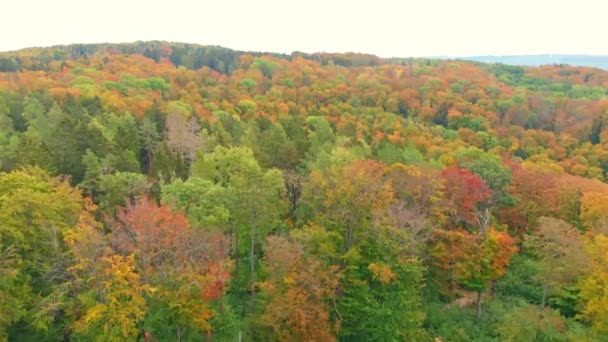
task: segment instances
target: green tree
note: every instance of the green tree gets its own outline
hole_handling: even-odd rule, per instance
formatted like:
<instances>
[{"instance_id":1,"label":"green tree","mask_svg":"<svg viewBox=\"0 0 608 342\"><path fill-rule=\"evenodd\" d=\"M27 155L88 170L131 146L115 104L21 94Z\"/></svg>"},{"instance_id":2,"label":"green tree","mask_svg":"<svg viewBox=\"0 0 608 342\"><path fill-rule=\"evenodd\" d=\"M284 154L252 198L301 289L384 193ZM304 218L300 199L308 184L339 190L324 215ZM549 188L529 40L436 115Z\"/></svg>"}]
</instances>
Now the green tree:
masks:
<instances>
[{"instance_id":1,"label":"green tree","mask_svg":"<svg viewBox=\"0 0 608 342\"><path fill-rule=\"evenodd\" d=\"M325 171L314 170L303 190L300 220L311 221L324 226L332 234L327 237L335 240L335 244L339 245L337 260L343 269L343 295L337 299L337 314L342 327L340 334L342 338L352 340L414 340L425 339L421 325L424 319L422 308L421 286L423 270L420 261L412 257L407 241L407 232L391 226L387 213L394 200L392 184L385 174L387 170L381 163L369 160L359 160L343 166L334 166Z\"/></svg>"},{"instance_id":2,"label":"green tree","mask_svg":"<svg viewBox=\"0 0 608 342\"><path fill-rule=\"evenodd\" d=\"M232 255L236 262L234 291L241 297L248 288L251 313L254 309L257 277L261 246L266 237L280 226L280 220L284 215L286 208L283 201L285 194L284 180L281 172L275 169L266 170L262 169L254 157L252 151L247 148L226 148L218 145L210 154L199 154L192 166L192 177L207 180L220 187L224 188L224 206L229 212L229 219L226 232L232 237L233 245Z\"/></svg>"},{"instance_id":3,"label":"green tree","mask_svg":"<svg viewBox=\"0 0 608 342\"><path fill-rule=\"evenodd\" d=\"M0 173L0 234L0 274L0 338L7 336L7 330L11 325L21 321L35 327L36 312L41 309L56 287L60 285L65 277L66 250L63 240L63 234L76 223L82 204L81 194L64 181L49 176L46 172L36 168L31 168L7 173ZM52 320L55 316L46 318Z\"/></svg>"},{"instance_id":4,"label":"green tree","mask_svg":"<svg viewBox=\"0 0 608 342\"><path fill-rule=\"evenodd\" d=\"M537 307L532 305L513 309L507 313L497 328L501 341L515 342L522 341L567 341L571 340L565 334L567 328L565 320L557 313L550 309Z\"/></svg>"},{"instance_id":5,"label":"green tree","mask_svg":"<svg viewBox=\"0 0 608 342\"><path fill-rule=\"evenodd\" d=\"M85 152L88 145L88 130L87 130L89 118L86 113L69 114L64 111L55 103L48 114L50 129L50 135L42 137L51 154L54 162L56 171L61 174L72 175L72 181L76 183L80 182L84 173L84 168L81 162L82 156Z\"/></svg>"},{"instance_id":6,"label":"green tree","mask_svg":"<svg viewBox=\"0 0 608 342\"><path fill-rule=\"evenodd\" d=\"M161 136L156 125L149 117L145 117L142 122L141 131L142 142L143 158L143 168L149 176L151 172L152 159L157 148L161 141Z\"/></svg>"},{"instance_id":7,"label":"green tree","mask_svg":"<svg viewBox=\"0 0 608 342\"><path fill-rule=\"evenodd\" d=\"M92 195L96 195L99 187L99 182L102 175L102 167L99 158L89 149L87 149L82 161L85 168L85 173L82 181L80 185L88 194Z\"/></svg>"},{"instance_id":8,"label":"green tree","mask_svg":"<svg viewBox=\"0 0 608 342\"><path fill-rule=\"evenodd\" d=\"M225 199L227 189L221 185L215 184L211 180L193 177L185 181L178 179L173 182L162 187L162 194L161 201L166 204L170 204L184 211L193 225L210 228L221 229L226 229L230 218L230 212Z\"/></svg>"},{"instance_id":9,"label":"green tree","mask_svg":"<svg viewBox=\"0 0 608 342\"><path fill-rule=\"evenodd\" d=\"M19 166L23 167L28 166L36 166L54 173L56 170L56 162L54 159L54 155L47 144L44 141L42 135L34 129L30 128L25 132L17 137L14 155L14 160L15 166Z\"/></svg>"},{"instance_id":10,"label":"green tree","mask_svg":"<svg viewBox=\"0 0 608 342\"><path fill-rule=\"evenodd\" d=\"M582 240L579 231L574 227L561 220L547 217L540 217L538 226L530 235L526 236L524 243L524 247L533 255L537 258L542 270L537 276L538 280L542 282L542 290L541 307L545 307L547 296L557 287L574 281L581 272L586 261L584 257Z\"/></svg>"},{"instance_id":11,"label":"green tree","mask_svg":"<svg viewBox=\"0 0 608 342\"><path fill-rule=\"evenodd\" d=\"M101 209L113 211L116 206L123 206L128 203L133 201L147 192L150 186L145 176L141 174L126 172L117 172L113 174L105 174L99 177L99 204Z\"/></svg>"},{"instance_id":12,"label":"green tree","mask_svg":"<svg viewBox=\"0 0 608 342\"><path fill-rule=\"evenodd\" d=\"M134 117L128 112L123 115L119 116L110 115L110 123L111 139L113 147L112 152L113 158L109 164L116 170L130 172L139 172L141 169L139 159L140 151L142 147L139 129Z\"/></svg>"}]
</instances>

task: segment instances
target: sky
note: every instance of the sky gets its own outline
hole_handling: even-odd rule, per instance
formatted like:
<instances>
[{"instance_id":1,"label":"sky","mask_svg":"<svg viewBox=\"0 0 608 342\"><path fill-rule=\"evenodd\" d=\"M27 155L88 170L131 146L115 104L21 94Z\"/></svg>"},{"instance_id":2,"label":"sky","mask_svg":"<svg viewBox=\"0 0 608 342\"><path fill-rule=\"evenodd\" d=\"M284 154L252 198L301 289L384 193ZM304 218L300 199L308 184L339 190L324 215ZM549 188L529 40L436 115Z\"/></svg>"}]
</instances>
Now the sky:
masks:
<instances>
[{"instance_id":1,"label":"sky","mask_svg":"<svg viewBox=\"0 0 608 342\"><path fill-rule=\"evenodd\" d=\"M585 54L608 55L608 45L606 41L608 0L375 0L371 1L355 0L211 0L9 0L0 7L0 51L14 50L27 47L77 43L130 42L141 40L162 40L220 46L241 50L290 53L294 51L313 52L356 52L371 53L383 57L505 55L530 54Z\"/></svg>"}]
</instances>

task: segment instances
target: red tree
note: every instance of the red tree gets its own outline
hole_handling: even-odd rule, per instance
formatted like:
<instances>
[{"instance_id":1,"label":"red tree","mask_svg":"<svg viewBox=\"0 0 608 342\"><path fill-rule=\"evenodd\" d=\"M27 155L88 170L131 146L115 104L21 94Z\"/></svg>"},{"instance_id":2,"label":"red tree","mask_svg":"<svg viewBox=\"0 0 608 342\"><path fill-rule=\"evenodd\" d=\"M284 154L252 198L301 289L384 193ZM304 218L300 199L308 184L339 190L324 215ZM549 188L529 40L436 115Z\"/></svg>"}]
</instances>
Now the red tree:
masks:
<instances>
[{"instance_id":1,"label":"red tree","mask_svg":"<svg viewBox=\"0 0 608 342\"><path fill-rule=\"evenodd\" d=\"M462 222L473 225L478 223L479 209L480 204L489 199L491 195L491 190L483 181L479 176L468 170L454 166L443 170L442 175L445 182L445 193L450 206L449 214L451 222L456 226Z\"/></svg>"}]
</instances>

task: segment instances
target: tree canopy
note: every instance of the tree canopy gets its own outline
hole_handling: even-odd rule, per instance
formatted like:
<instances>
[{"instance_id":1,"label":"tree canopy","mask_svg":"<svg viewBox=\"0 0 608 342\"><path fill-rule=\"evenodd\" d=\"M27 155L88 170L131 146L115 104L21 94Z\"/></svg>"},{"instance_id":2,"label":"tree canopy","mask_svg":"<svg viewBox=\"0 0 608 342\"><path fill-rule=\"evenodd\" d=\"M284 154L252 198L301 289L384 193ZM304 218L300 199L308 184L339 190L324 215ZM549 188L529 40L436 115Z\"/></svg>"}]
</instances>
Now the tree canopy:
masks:
<instances>
[{"instance_id":1,"label":"tree canopy","mask_svg":"<svg viewBox=\"0 0 608 342\"><path fill-rule=\"evenodd\" d=\"M597 69L556 65L531 68L448 60L383 58L358 53L270 54L178 43L140 42L129 44L83 44L0 53L0 341L596 341L603 341L608 333L608 123L608 72Z\"/></svg>"}]
</instances>

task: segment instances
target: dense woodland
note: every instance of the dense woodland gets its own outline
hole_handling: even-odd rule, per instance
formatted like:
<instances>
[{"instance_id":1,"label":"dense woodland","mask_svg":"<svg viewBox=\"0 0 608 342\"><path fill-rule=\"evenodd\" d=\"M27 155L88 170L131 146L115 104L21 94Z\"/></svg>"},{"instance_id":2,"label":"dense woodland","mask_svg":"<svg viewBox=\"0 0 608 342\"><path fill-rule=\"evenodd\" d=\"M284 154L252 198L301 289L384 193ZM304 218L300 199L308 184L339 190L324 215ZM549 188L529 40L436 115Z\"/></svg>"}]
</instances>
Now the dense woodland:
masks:
<instances>
[{"instance_id":1,"label":"dense woodland","mask_svg":"<svg viewBox=\"0 0 608 342\"><path fill-rule=\"evenodd\" d=\"M560 65L533 68L423 59L384 59L362 54L263 54L184 44L152 42L117 45L78 45L0 53L0 340L21 341L608 341L608 171L608 71Z\"/></svg>"}]
</instances>

